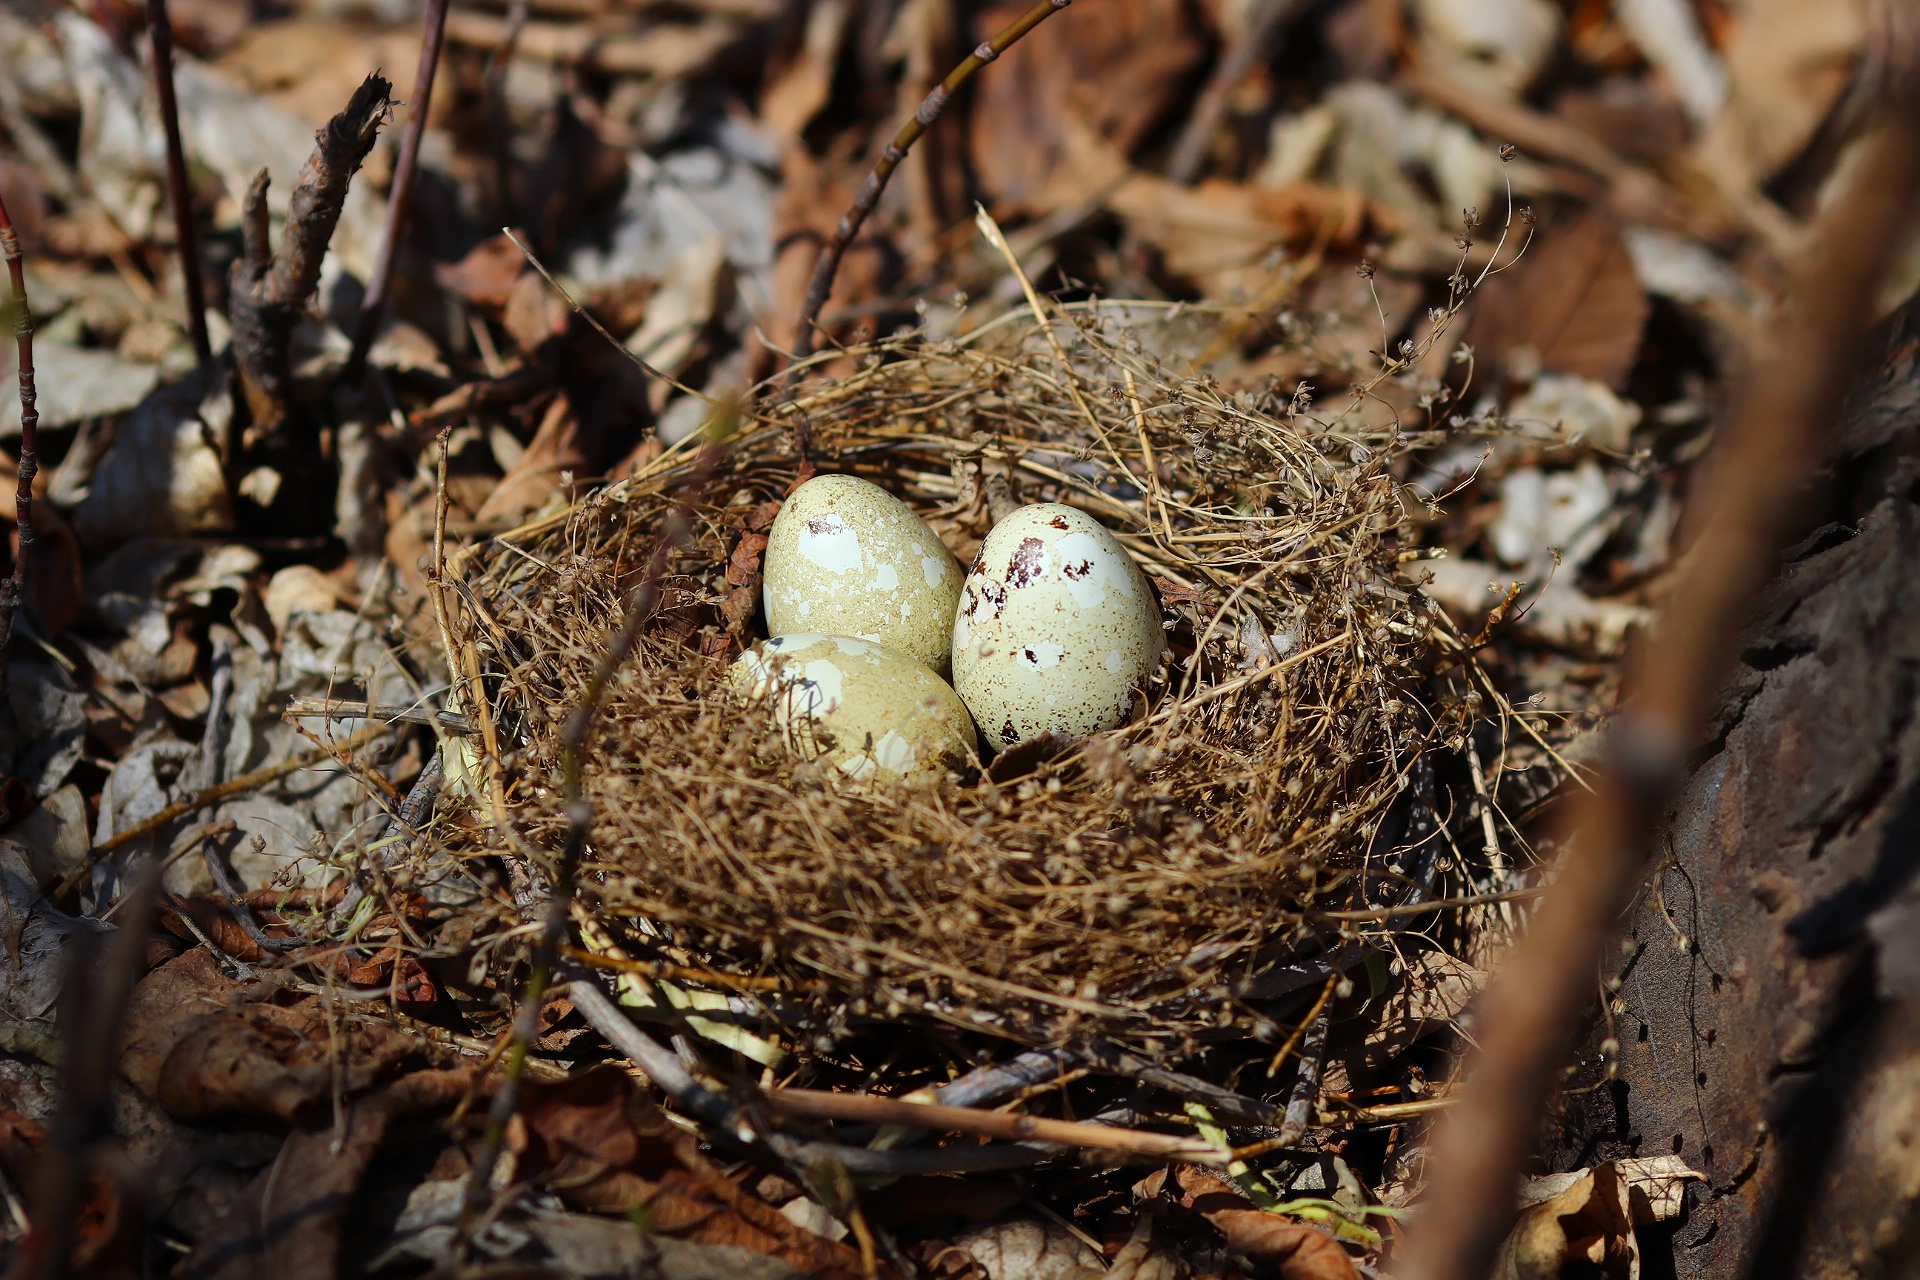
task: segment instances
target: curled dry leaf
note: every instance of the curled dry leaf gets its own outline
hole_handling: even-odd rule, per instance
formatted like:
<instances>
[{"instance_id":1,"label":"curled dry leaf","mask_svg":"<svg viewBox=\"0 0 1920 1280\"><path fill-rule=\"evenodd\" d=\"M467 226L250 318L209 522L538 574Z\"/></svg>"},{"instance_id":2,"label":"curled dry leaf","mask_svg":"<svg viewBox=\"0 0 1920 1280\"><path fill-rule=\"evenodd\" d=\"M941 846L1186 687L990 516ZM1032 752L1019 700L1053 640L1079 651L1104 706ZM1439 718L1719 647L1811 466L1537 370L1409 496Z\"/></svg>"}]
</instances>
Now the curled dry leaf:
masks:
<instances>
[{"instance_id":1,"label":"curled dry leaf","mask_svg":"<svg viewBox=\"0 0 1920 1280\"><path fill-rule=\"evenodd\" d=\"M1640 1256L1630 1209L1628 1185L1613 1162L1605 1162L1554 1196L1525 1210L1503 1244L1493 1271L1494 1280L1552 1280L1574 1268L1612 1280L1638 1280Z\"/></svg>"}]
</instances>

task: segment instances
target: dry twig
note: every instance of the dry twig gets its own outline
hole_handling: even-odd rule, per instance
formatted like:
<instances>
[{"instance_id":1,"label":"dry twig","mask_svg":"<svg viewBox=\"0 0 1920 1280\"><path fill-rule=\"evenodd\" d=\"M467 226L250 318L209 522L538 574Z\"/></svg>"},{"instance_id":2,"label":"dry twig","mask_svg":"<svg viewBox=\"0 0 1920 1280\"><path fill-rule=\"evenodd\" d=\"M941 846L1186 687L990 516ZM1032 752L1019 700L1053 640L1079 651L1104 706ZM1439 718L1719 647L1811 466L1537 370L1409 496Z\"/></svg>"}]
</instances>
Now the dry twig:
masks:
<instances>
[{"instance_id":1,"label":"dry twig","mask_svg":"<svg viewBox=\"0 0 1920 1280\"><path fill-rule=\"evenodd\" d=\"M0 200L0 249L4 254L8 274L17 350L21 424L16 501L18 547L10 580L0 586L0 697L6 693L7 663L5 653L10 642L17 611L24 606L28 563L35 543L32 515L34 479L38 470L37 434L38 418L33 349L33 321L25 285L23 255L18 237L4 203Z\"/></svg>"},{"instance_id":2,"label":"dry twig","mask_svg":"<svg viewBox=\"0 0 1920 1280\"><path fill-rule=\"evenodd\" d=\"M198 361L204 364L213 358L205 311L205 296L190 182L183 148L173 74L173 36L165 0L148 0L147 11L156 95L166 141L167 183L175 226L190 337Z\"/></svg>"},{"instance_id":3,"label":"dry twig","mask_svg":"<svg viewBox=\"0 0 1920 1280\"><path fill-rule=\"evenodd\" d=\"M290 337L300 311L317 286L323 259L344 205L351 179L369 154L391 107L391 84L376 73L361 83L347 106L316 134L316 147L304 166L291 199L279 250L269 244L265 169L257 175L242 201L242 253L232 267L229 308L234 330L232 348L257 430L274 431L287 411Z\"/></svg>"},{"instance_id":4,"label":"dry twig","mask_svg":"<svg viewBox=\"0 0 1920 1280\"><path fill-rule=\"evenodd\" d=\"M1108 1151L1143 1160L1177 1160L1224 1167L1231 1159L1230 1151L1199 1139L1046 1118L865 1095L800 1089L771 1090L767 1098L775 1109L795 1115L829 1119L911 1125L919 1128L975 1134L1024 1142L1040 1142L1084 1149Z\"/></svg>"}]
</instances>

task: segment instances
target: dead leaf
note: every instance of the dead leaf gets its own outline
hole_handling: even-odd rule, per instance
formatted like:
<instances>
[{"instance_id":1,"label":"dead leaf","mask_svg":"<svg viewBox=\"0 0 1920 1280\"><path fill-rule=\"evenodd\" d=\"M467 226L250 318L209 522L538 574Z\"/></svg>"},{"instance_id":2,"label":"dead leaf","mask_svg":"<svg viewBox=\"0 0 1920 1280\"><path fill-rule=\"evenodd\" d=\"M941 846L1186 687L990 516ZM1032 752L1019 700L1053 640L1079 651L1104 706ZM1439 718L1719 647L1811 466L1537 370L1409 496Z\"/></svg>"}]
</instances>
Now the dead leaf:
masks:
<instances>
[{"instance_id":1,"label":"dead leaf","mask_svg":"<svg viewBox=\"0 0 1920 1280\"><path fill-rule=\"evenodd\" d=\"M1105 1271L1104 1260L1064 1227L1049 1219L1022 1217L969 1229L955 1238L956 1247L966 1252L984 1268L990 1280L1070 1280L1090 1274L1097 1275Z\"/></svg>"},{"instance_id":2,"label":"dead leaf","mask_svg":"<svg viewBox=\"0 0 1920 1280\"><path fill-rule=\"evenodd\" d=\"M1210 1172L1183 1164L1172 1171L1178 1204L1199 1214L1226 1236L1230 1248L1254 1261L1276 1267L1284 1280L1360 1280L1347 1251L1330 1235L1313 1226L1257 1208L1239 1188ZM1156 1197L1167 1189L1168 1171L1161 1169L1135 1187L1136 1197Z\"/></svg>"},{"instance_id":3,"label":"dead leaf","mask_svg":"<svg viewBox=\"0 0 1920 1280\"><path fill-rule=\"evenodd\" d=\"M540 509L562 484L562 472L570 472L584 480L589 461L582 444L579 425L568 397L563 393L552 400L532 441L475 514L479 523L513 522Z\"/></svg>"},{"instance_id":4,"label":"dead leaf","mask_svg":"<svg viewBox=\"0 0 1920 1280\"><path fill-rule=\"evenodd\" d=\"M1547 1200L1525 1210L1504 1241L1492 1273L1495 1280L1556 1280L1572 1265L1613 1280L1638 1280L1639 1252L1630 1211L1627 1184L1612 1162L1605 1162Z\"/></svg>"},{"instance_id":5,"label":"dead leaf","mask_svg":"<svg viewBox=\"0 0 1920 1280\"><path fill-rule=\"evenodd\" d=\"M286 1140L279 1155L249 1188L245 1203L221 1220L221 1231L203 1240L187 1265L192 1274L214 1280L325 1280L338 1274L342 1227L355 1191L396 1121L449 1108L467 1093L473 1079L467 1069L416 1072L348 1105L337 1119L330 1109L321 1109L301 1121Z\"/></svg>"},{"instance_id":6,"label":"dead leaf","mask_svg":"<svg viewBox=\"0 0 1920 1280\"><path fill-rule=\"evenodd\" d=\"M797 140L817 113L827 104L851 9L848 0L823 0L809 9L800 48L792 59L772 73L762 93L760 116L762 125L777 138L786 141Z\"/></svg>"},{"instance_id":7,"label":"dead leaf","mask_svg":"<svg viewBox=\"0 0 1920 1280\"><path fill-rule=\"evenodd\" d=\"M89 1170L85 1196L73 1226L76 1238L67 1274L77 1274L100 1280L131 1280L143 1272L138 1263L143 1218L142 1207L133 1189L111 1166ZM45 1127L0 1099L0 1173L4 1173L12 1187L25 1189L31 1194L38 1185L48 1137ZM36 1269L31 1236L21 1255L32 1270L45 1271L44 1255Z\"/></svg>"},{"instance_id":8,"label":"dead leaf","mask_svg":"<svg viewBox=\"0 0 1920 1280\"><path fill-rule=\"evenodd\" d=\"M134 410L95 470L84 499L73 512L74 529L88 546L112 545L143 534L202 534L231 528L233 516L223 463L233 409L224 365L215 362L152 394Z\"/></svg>"},{"instance_id":9,"label":"dead leaf","mask_svg":"<svg viewBox=\"0 0 1920 1280\"><path fill-rule=\"evenodd\" d=\"M674 1145L667 1139L672 1126L623 1071L607 1064L560 1081L527 1083L509 1138L523 1175L542 1179L558 1189L563 1199L575 1207L620 1213L649 1195L649 1181L678 1166Z\"/></svg>"},{"instance_id":10,"label":"dead leaf","mask_svg":"<svg viewBox=\"0 0 1920 1280\"><path fill-rule=\"evenodd\" d=\"M1084 125L1125 160L1175 105L1206 51L1188 6L1178 0L1136 0L1100 11L1093 17L1071 11L1055 16L1001 56L991 75L979 79L970 122L971 158L982 183L996 200L996 215L1046 214L1064 199L1054 175L1071 157L1070 121ZM1000 29L1029 6L1001 3L979 13L976 30L982 37Z\"/></svg>"},{"instance_id":11,"label":"dead leaf","mask_svg":"<svg viewBox=\"0 0 1920 1280\"><path fill-rule=\"evenodd\" d=\"M1669 1155L1627 1158L1611 1162L1627 1188L1630 1215L1636 1227L1669 1221L1679 1216L1684 1207L1686 1185L1690 1182L1706 1182L1705 1176L1689 1167L1681 1156ZM1527 1179L1521 1193L1522 1206L1530 1206L1551 1199L1588 1176L1590 1169Z\"/></svg>"},{"instance_id":12,"label":"dead leaf","mask_svg":"<svg viewBox=\"0 0 1920 1280\"><path fill-rule=\"evenodd\" d=\"M1209 297L1224 297L1236 290L1249 294L1274 279L1273 251L1319 243L1330 249L1352 248L1372 234L1390 235L1398 228L1397 218L1356 191L1297 182L1273 189L1209 179L1193 189L1145 174L1134 174L1114 187L1106 203L1140 237L1160 250L1170 272L1193 279Z\"/></svg>"},{"instance_id":13,"label":"dead leaf","mask_svg":"<svg viewBox=\"0 0 1920 1280\"><path fill-rule=\"evenodd\" d=\"M527 268L524 256L509 236L503 233L482 242L456 263L436 265L434 275L441 287L496 315L504 310L519 278Z\"/></svg>"},{"instance_id":14,"label":"dead leaf","mask_svg":"<svg viewBox=\"0 0 1920 1280\"><path fill-rule=\"evenodd\" d=\"M1347 1253L1329 1234L1311 1225L1301 1223L1255 1208L1220 1210L1208 1215L1210 1221L1226 1235L1230 1248L1256 1262L1276 1267L1283 1280L1358 1280L1358 1273Z\"/></svg>"},{"instance_id":15,"label":"dead leaf","mask_svg":"<svg viewBox=\"0 0 1920 1280\"><path fill-rule=\"evenodd\" d=\"M274 1003L289 993L269 981L237 982L224 976L210 952L200 946L147 975L135 989L127 1010L127 1029L118 1069L125 1079L178 1118L190 1120L228 1115L271 1115L292 1123L310 1105L332 1099L336 1084L350 1096L391 1077L414 1050L410 1039L364 1022L330 1021L316 999L302 995L290 1004Z\"/></svg>"},{"instance_id":16,"label":"dead leaf","mask_svg":"<svg viewBox=\"0 0 1920 1280\"><path fill-rule=\"evenodd\" d=\"M570 313L565 303L537 272L528 271L518 277L509 288L507 298L503 305L502 324L523 355L532 356L551 340L567 333Z\"/></svg>"},{"instance_id":17,"label":"dead leaf","mask_svg":"<svg viewBox=\"0 0 1920 1280\"><path fill-rule=\"evenodd\" d=\"M1852 77L1866 36L1865 5L1856 0L1755 0L1741 7L1725 51L1728 92L1723 106L1700 140L1696 152L1704 168L1736 189L1755 189L1772 179L1807 146Z\"/></svg>"},{"instance_id":18,"label":"dead leaf","mask_svg":"<svg viewBox=\"0 0 1920 1280\"><path fill-rule=\"evenodd\" d=\"M1615 224L1603 215L1586 211L1542 230L1516 268L1491 278L1477 296L1475 315L1467 339L1483 360L1529 374L1541 368L1592 378L1620 391L1637 357L1650 306Z\"/></svg>"}]
</instances>

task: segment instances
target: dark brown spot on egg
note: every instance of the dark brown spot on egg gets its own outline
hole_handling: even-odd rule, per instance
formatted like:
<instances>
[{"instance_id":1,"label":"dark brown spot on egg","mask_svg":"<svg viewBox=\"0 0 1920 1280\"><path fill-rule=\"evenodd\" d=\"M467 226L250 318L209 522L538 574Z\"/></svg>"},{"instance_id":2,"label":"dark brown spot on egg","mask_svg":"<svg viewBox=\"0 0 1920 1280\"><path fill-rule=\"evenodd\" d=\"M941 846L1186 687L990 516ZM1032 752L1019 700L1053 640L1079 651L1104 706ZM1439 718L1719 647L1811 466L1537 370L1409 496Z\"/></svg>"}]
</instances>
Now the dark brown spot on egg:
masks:
<instances>
[{"instance_id":1,"label":"dark brown spot on egg","mask_svg":"<svg viewBox=\"0 0 1920 1280\"><path fill-rule=\"evenodd\" d=\"M1069 525L1063 516L1055 515L1049 519L1048 523L1056 529L1064 531L1068 529Z\"/></svg>"},{"instance_id":2,"label":"dark brown spot on egg","mask_svg":"<svg viewBox=\"0 0 1920 1280\"><path fill-rule=\"evenodd\" d=\"M831 516L811 517L807 522L807 532L816 535L828 535L836 532L844 525L837 517Z\"/></svg>"},{"instance_id":3,"label":"dark brown spot on egg","mask_svg":"<svg viewBox=\"0 0 1920 1280\"><path fill-rule=\"evenodd\" d=\"M1022 540L1010 559L1006 582L1009 589L1018 589L1031 584L1043 576L1045 571L1046 552L1044 544L1038 539L1030 537Z\"/></svg>"},{"instance_id":4,"label":"dark brown spot on egg","mask_svg":"<svg viewBox=\"0 0 1920 1280\"><path fill-rule=\"evenodd\" d=\"M1019 735L1012 721L1008 719L1000 730L1000 736L1003 742L1010 745L1018 741Z\"/></svg>"},{"instance_id":5,"label":"dark brown spot on egg","mask_svg":"<svg viewBox=\"0 0 1920 1280\"><path fill-rule=\"evenodd\" d=\"M985 580L978 589L978 601L991 605L993 610L992 617L997 619L1004 610L1006 602L1006 589L999 584L990 580ZM977 605L968 611L971 618L977 611Z\"/></svg>"},{"instance_id":6,"label":"dark brown spot on egg","mask_svg":"<svg viewBox=\"0 0 1920 1280\"><path fill-rule=\"evenodd\" d=\"M1074 564L1064 566L1062 571L1068 579L1077 581L1092 572L1093 567L1090 560L1083 560Z\"/></svg>"}]
</instances>

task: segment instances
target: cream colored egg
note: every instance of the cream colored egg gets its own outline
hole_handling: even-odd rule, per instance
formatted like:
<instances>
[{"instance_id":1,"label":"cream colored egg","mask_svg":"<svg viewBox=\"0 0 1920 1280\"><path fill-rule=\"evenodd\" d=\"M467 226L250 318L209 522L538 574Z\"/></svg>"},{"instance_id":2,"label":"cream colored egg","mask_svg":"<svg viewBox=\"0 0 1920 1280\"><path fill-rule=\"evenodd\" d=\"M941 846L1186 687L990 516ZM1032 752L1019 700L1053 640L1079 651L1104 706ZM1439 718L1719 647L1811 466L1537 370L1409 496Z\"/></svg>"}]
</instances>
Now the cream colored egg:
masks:
<instances>
[{"instance_id":1,"label":"cream colored egg","mask_svg":"<svg viewBox=\"0 0 1920 1280\"><path fill-rule=\"evenodd\" d=\"M820 633L868 639L943 674L949 669L951 625L962 579L961 567L932 529L902 502L874 484L851 476L825 475L806 481L786 500L771 529L763 561L763 600L769 634Z\"/></svg>"},{"instance_id":2,"label":"cream colored egg","mask_svg":"<svg viewBox=\"0 0 1920 1280\"><path fill-rule=\"evenodd\" d=\"M1164 644L1160 611L1143 575L1112 535L1092 517L1062 504L1036 504L1013 511L989 532L964 584L953 630L954 684L991 749L997 750L1055 731L1077 736L1114 727L1129 719L1140 688L1158 665Z\"/></svg>"},{"instance_id":3,"label":"cream colored egg","mask_svg":"<svg viewBox=\"0 0 1920 1280\"><path fill-rule=\"evenodd\" d=\"M855 780L893 781L919 772L965 771L974 761L976 736L972 720L953 688L923 665L871 642L856 638L804 633L776 637L743 654L728 671L733 685L750 698L772 700L774 714L791 747L804 758L824 760Z\"/></svg>"}]
</instances>

